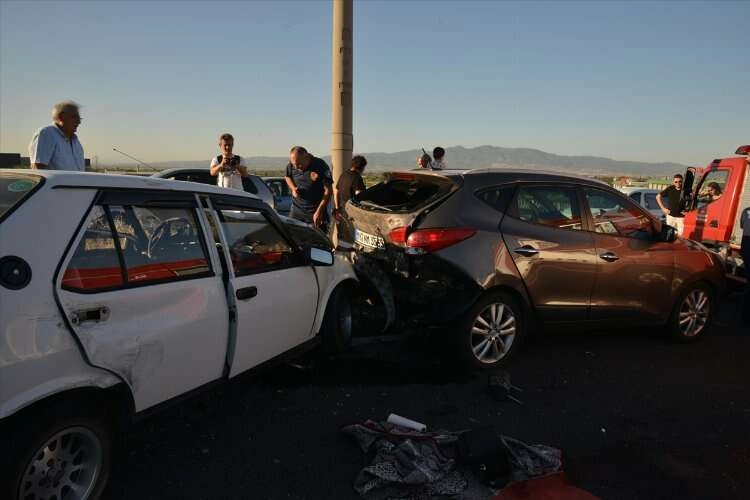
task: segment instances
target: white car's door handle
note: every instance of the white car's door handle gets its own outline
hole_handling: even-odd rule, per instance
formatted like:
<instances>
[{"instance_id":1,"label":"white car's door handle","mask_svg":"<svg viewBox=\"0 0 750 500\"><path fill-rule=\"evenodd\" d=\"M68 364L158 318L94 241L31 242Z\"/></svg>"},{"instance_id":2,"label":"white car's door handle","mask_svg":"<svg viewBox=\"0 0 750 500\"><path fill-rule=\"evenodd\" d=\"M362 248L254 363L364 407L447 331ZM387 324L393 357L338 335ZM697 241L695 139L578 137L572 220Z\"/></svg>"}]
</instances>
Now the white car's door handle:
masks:
<instances>
[{"instance_id":1,"label":"white car's door handle","mask_svg":"<svg viewBox=\"0 0 750 500\"><path fill-rule=\"evenodd\" d=\"M109 318L110 312L109 308L105 306L93 309L75 311L70 315L70 320L73 325L78 325L85 322L100 322L105 321Z\"/></svg>"},{"instance_id":2,"label":"white car's door handle","mask_svg":"<svg viewBox=\"0 0 750 500\"><path fill-rule=\"evenodd\" d=\"M236 291L236 295L237 299L242 300L247 300L251 299L256 296L257 296L258 292L257 287L253 286L241 288Z\"/></svg>"}]
</instances>

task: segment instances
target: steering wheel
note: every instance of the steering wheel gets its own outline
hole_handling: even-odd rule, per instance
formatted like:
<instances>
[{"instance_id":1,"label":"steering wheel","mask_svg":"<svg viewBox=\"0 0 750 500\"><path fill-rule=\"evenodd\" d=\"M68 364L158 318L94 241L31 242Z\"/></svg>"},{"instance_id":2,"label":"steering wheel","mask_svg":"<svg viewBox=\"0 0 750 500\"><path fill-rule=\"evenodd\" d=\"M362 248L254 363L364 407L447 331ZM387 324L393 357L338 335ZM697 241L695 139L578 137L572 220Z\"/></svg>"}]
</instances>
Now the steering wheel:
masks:
<instances>
[{"instance_id":1,"label":"steering wheel","mask_svg":"<svg viewBox=\"0 0 750 500\"><path fill-rule=\"evenodd\" d=\"M192 228L192 223L187 218L181 217L173 217L163 221L155 228L148 241L147 254L150 259L154 258L154 252L155 250L163 239L170 236L170 229L172 224L180 222L184 224L187 229ZM184 232L184 229L180 230Z\"/></svg>"}]
</instances>

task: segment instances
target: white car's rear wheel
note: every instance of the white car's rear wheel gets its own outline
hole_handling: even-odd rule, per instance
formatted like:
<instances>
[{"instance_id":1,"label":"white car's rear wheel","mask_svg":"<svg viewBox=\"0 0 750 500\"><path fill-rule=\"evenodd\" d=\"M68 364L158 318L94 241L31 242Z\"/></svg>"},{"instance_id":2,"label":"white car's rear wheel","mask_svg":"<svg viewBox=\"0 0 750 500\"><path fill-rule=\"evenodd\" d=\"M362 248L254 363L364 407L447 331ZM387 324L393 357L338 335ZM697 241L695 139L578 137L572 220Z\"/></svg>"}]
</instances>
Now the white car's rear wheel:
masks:
<instances>
[{"instance_id":1,"label":"white car's rear wheel","mask_svg":"<svg viewBox=\"0 0 750 500\"><path fill-rule=\"evenodd\" d=\"M352 337L352 325L351 286L347 283L341 283L332 293L328 302L322 325L322 334L325 350L331 353L340 353L347 349L351 343Z\"/></svg>"},{"instance_id":2,"label":"white car's rear wheel","mask_svg":"<svg viewBox=\"0 0 750 500\"><path fill-rule=\"evenodd\" d=\"M20 452L16 455L19 462L11 466L10 488L12 500L96 500L101 496L109 476L112 453L111 429L106 421L95 416L83 415L61 419L55 422L54 412L47 415L39 415L40 419L45 421L31 433L23 432L15 437L19 445L16 449Z\"/></svg>"}]
</instances>

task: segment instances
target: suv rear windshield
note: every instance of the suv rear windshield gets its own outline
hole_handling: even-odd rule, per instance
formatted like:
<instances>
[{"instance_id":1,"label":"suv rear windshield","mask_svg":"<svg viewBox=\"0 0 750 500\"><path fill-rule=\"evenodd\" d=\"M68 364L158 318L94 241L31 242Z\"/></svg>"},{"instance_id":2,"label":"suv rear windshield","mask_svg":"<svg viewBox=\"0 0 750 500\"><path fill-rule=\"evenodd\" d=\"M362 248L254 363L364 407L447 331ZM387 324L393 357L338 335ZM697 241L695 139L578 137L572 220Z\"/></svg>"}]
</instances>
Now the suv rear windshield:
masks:
<instances>
[{"instance_id":1,"label":"suv rear windshield","mask_svg":"<svg viewBox=\"0 0 750 500\"><path fill-rule=\"evenodd\" d=\"M384 181L366 190L351 202L360 208L375 211L406 213L416 211L449 194L456 185L449 178L431 175L422 175L406 173L396 173L391 175Z\"/></svg>"},{"instance_id":2,"label":"suv rear windshield","mask_svg":"<svg viewBox=\"0 0 750 500\"><path fill-rule=\"evenodd\" d=\"M42 182L42 177L34 175L18 174L0 174L0 222L10 215L10 213L23 203L24 200L29 197Z\"/></svg>"}]
</instances>

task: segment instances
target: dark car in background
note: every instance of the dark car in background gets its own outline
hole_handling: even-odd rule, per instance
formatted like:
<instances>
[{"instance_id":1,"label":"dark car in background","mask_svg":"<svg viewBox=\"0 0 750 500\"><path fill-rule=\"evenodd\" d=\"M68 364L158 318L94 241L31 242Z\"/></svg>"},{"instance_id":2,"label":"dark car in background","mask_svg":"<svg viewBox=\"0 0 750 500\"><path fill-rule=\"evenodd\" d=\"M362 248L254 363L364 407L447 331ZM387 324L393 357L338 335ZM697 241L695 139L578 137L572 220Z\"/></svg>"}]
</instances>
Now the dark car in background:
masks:
<instances>
[{"instance_id":1,"label":"dark car in background","mask_svg":"<svg viewBox=\"0 0 750 500\"><path fill-rule=\"evenodd\" d=\"M288 186L284 177L263 177L262 179L270 189L275 199L276 207L277 212L284 215L288 215L291 209L292 201L292 196Z\"/></svg>"},{"instance_id":2,"label":"dark car in background","mask_svg":"<svg viewBox=\"0 0 750 500\"><path fill-rule=\"evenodd\" d=\"M208 168L172 168L163 170L152 175L154 177L213 185L217 185L217 177L211 176L210 172ZM242 178L244 191L257 196L272 208L276 209L276 205L274 197L266 183L257 175L252 174Z\"/></svg>"},{"instance_id":3,"label":"dark car in background","mask_svg":"<svg viewBox=\"0 0 750 500\"><path fill-rule=\"evenodd\" d=\"M677 340L690 341L702 335L708 328L725 283L719 257L693 241L677 238L674 228L665 225L627 197L600 182L586 178L541 172L488 169L471 171L395 172L351 201L346 208L355 229L355 244L360 258L375 263L391 281L398 317L422 324L446 325L462 359L477 368L487 368L503 364L514 354L532 323L588 325L663 325Z\"/></svg>"}]
</instances>

